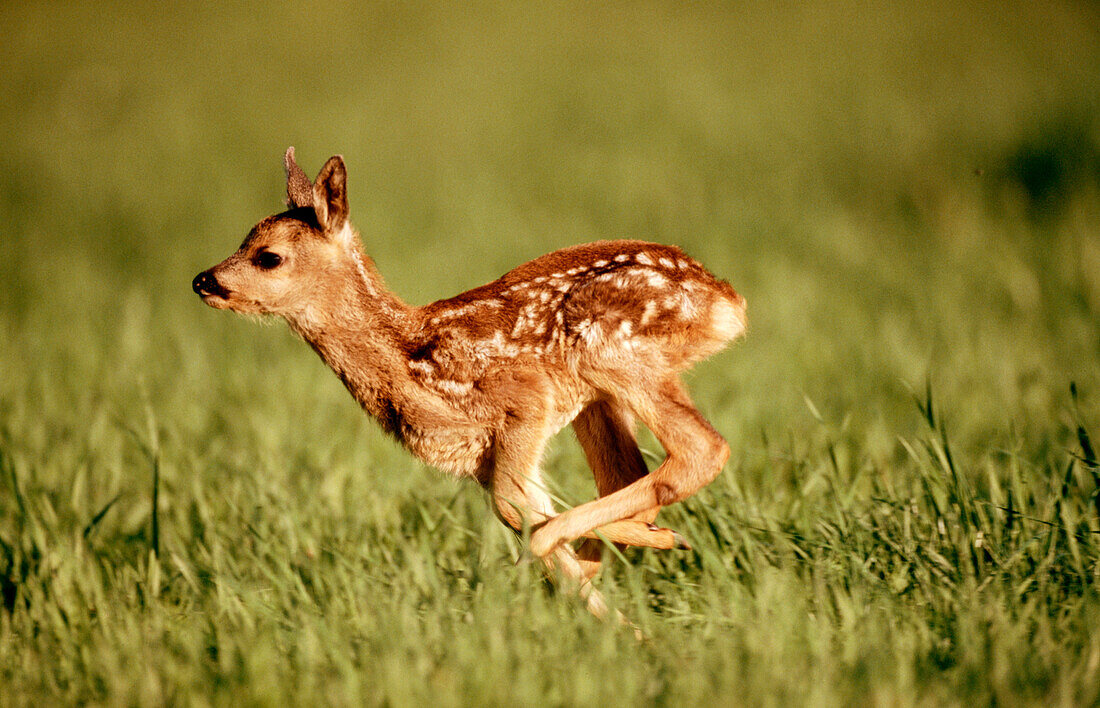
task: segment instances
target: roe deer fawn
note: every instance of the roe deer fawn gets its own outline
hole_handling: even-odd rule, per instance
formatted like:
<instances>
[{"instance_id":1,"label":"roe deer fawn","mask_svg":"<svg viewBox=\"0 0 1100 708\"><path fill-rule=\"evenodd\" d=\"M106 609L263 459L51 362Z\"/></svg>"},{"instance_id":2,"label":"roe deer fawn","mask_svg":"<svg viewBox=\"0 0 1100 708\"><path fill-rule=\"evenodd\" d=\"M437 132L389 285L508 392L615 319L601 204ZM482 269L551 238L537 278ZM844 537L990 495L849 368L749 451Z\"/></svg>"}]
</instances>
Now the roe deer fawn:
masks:
<instances>
[{"instance_id":1,"label":"roe deer fawn","mask_svg":"<svg viewBox=\"0 0 1100 708\"><path fill-rule=\"evenodd\" d=\"M194 278L193 288L212 308L282 316L336 373L361 406L415 455L436 468L477 480L488 491L497 517L518 533L530 528L530 550L577 589L593 613L601 617L607 609L590 582L600 565L601 538L620 544L666 549L688 547L678 533L652 525L660 508L685 499L717 477L729 455L728 445L694 407L677 374L744 333L747 307L741 295L675 247L629 240L599 242L562 249L523 264L491 283L422 307L409 306L388 290L349 222L345 165L340 155L330 158L313 183L297 165L291 147L285 154L288 209L257 223L235 254ZM548 439L571 422L594 475L599 498L558 514L540 480L539 460ZM664 461L649 473L634 437L635 418L648 426L668 453ZM575 550L571 541L586 538Z\"/></svg>"}]
</instances>

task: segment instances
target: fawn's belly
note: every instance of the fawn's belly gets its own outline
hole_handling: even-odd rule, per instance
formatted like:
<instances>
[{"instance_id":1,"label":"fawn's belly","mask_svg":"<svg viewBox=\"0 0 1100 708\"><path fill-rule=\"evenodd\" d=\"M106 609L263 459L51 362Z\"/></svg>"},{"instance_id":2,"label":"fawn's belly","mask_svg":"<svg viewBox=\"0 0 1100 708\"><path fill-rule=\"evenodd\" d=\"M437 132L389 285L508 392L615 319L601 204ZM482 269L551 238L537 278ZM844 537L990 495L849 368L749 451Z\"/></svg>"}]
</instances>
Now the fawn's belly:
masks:
<instances>
[{"instance_id":1,"label":"fawn's belly","mask_svg":"<svg viewBox=\"0 0 1100 708\"><path fill-rule=\"evenodd\" d=\"M482 419L457 420L453 419L442 425L435 425L411 415L400 422L399 437L406 448L424 462L443 471L457 476L473 478L484 484L489 482L492 474L494 435L502 431L494 429L499 422L488 416ZM552 393L546 397L533 397L531 405L525 412L530 415L522 425L533 424L537 431L535 444L541 445L573 420L585 406L593 400L596 391L580 379L572 376L563 376L558 380L548 382Z\"/></svg>"},{"instance_id":2,"label":"fawn's belly","mask_svg":"<svg viewBox=\"0 0 1100 708\"><path fill-rule=\"evenodd\" d=\"M480 479L488 474L491 455L491 436L489 430L482 428L464 428L458 429L445 428L441 429L406 429L402 437L404 445L415 455L424 462L445 472L458 476Z\"/></svg>"}]
</instances>

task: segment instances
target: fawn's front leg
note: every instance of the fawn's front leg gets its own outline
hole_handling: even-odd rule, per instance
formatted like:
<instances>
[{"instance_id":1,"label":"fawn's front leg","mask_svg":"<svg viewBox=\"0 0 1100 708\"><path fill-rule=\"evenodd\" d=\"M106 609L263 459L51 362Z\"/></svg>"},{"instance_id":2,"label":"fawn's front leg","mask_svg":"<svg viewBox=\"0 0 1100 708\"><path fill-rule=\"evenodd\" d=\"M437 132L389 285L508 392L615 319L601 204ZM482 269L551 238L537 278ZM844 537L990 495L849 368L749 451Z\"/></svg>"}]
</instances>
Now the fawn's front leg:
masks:
<instances>
[{"instance_id":1,"label":"fawn's front leg","mask_svg":"<svg viewBox=\"0 0 1100 708\"><path fill-rule=\"evenodd\" d=\"M537 424L519 421L498 434L494 452L494 468L489 486L494 511L503 522L519 534L553 517L555 512L551 499L543 487L539 473L538 464L548 436ZM572 548L567 545L563 545L550 552L539 555L551 577L564 579L584 600L590 612L598 617L606 616L607 608L602 596L594 587Z\"/></svg>"},{"instance_id":2,"label":"fawn's front leg","mask_svg":"<svg viewBox=\"0 0 1100 708\"><path fill-rule=\"evenodd\" d=\"M628 409L609 400L598 400L585 407L573 422L574 431L594 476L598 497L604 497L625 487L649 473L636 441L633 416ZM619 540L618 546L635 545L669 549L690 547L679 534L669 529L661 529L652 525L661 507L655 506L633 516L631 520L616 522L595 530L608 539L608 532ZM593 577L600 568L604 546L603 540L589 537L577 549L577 555L587 577ZM641 532L634 535L640 543L631 538L629 532L633 523L633 530ZM613 532L621 528L620 534Z\"/></svg>"},{"instance_id":3,"label":"fawn's front leg","mask_svg":"<svg viewBox=\"0 0 1100 708\"><path fill-rule=\"evenodd\" d=\"M576 507L549 520L532 534L531 551L542 558L548 555L563 544L587 534L596 528L627 519L682 500L694 493L714 479L721 470L729 455L728 445L694 407L678 378L672 377L663 382L654 392L619 381L617 386L603 389L615 391L618 402L628 406L654 434L668 453L663 463L653 472L604 497Z\"/></svg>"}]
</instances>

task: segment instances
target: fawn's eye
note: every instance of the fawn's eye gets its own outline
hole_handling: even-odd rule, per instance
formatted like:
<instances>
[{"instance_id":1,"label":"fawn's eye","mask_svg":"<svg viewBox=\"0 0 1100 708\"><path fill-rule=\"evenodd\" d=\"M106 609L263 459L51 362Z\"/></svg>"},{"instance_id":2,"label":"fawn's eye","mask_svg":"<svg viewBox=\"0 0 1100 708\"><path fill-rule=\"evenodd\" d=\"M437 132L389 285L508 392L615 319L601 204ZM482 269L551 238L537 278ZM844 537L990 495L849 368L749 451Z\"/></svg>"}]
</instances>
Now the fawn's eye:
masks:
<instances>
[{"instance_id":1,"label":"fawn's eye","mask_svg":"<svg viewBox=\"0 0 1100 708\"><path fill-rule=\"evenodd\" d=\"M253 258L253 263L258 267L265 270L270 270L276 268L283 262L283 258L275 252L264 250L256 254Z\"/></svg>"}]
</instances>

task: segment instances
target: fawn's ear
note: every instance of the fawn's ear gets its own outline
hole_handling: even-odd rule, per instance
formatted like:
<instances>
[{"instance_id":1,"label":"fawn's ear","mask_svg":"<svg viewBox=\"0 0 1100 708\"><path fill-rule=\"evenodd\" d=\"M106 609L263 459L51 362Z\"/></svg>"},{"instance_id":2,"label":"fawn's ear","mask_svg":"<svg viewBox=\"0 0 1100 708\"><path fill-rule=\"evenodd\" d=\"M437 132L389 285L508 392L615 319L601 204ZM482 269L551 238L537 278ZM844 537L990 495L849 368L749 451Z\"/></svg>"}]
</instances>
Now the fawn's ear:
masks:
<instances>
[{"instance_id":1,"label":"fawn's ear","mask_svg":"<svg viewBox=\"0 0 1100 708\"><path fill-rule=\"evenodd\" d=\"M285 153L284 162L287 178L287 205L292 208L312 207L314 202L313 185L305 173L295 162L295 150L292 145Z\"/></svg>"},{"instance_id":2,"label":"fawn's ear","mask_svg":"<svg viewBox=\"0 0 1100 708\"><path fill-rule=\"evenodd\" d=\"M323 167L313 185L313 205L320 225L328 232L337 232L342 228L347 220L349 210L346 189L346 170L342 157L338 155L330 158Z\"/></svg>"}]
</instances>

